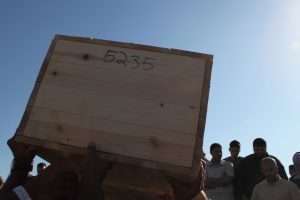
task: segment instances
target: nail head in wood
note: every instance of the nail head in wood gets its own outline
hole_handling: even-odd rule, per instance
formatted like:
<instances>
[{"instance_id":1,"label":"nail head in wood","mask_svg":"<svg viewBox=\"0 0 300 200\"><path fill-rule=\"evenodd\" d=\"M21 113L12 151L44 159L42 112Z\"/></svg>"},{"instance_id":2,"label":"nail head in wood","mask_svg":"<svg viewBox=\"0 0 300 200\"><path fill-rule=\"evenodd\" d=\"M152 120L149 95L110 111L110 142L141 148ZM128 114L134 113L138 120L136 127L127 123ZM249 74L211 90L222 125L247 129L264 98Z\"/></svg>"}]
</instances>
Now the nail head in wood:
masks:
<instances>
[{"instance_id":1,"label":"nail head in wood","mask_svg":"<svg viewBox=\"0 0 300 200\"><path fill-rule=\"evenodd\" d=\"M90 55L88 54L84 54L83 56L83 60L86 60L90 58Z\"/></svg>"},{"instance_id":2,"label":"nail head in wood","mask_svg":"<svg viewBox=\"0 0 300 200\"><path fill-rule=\"evenodd\" d=\"M159 142L158 142L157 138L153 137L150 138L150 143L152 146L157 148L159 146Z\"/></svg>"},{"instance_id":3,"label":"nail head in wood","mask_svg":"<svg viewBox=\"0 0 300 200\"><path fill-rule=\"evenodd\" d=\"M61 131L59 132L64 131L64 128L60 125L59 125L56 127L57 131Z\"/></svg>"}]
</instances>

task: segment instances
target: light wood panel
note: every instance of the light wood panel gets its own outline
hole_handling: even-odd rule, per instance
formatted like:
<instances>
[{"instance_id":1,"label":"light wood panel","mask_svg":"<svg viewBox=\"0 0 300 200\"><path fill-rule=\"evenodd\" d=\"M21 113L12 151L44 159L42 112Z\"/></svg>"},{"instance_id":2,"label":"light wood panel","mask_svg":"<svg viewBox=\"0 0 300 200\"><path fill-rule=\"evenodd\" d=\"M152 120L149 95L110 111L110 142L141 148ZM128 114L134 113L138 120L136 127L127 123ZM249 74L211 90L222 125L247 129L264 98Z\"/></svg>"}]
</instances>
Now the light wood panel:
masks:
<instances>
[{"instance_id":1,"label":"light wood panel","mask_svg":"<svg viewBox=\"0 0 300 200\"><path fill-rule=\"evenodd\" d=\"M198 108L192 108L175 104L164 103L162 106L159 102L150 100L140 99L124 96L104 93L100 93L96 90L81 89L57 86L58 85L43 84L41 88L40 92L35 102L35 107L50 109L68 113L76 114L89 117L94 117L114 121L161 129L168 130L184 134L192 134L196 136L198 115Z\"/></svg>"},{"instance_id":2,"label":"light wood panel","mask_svg":"<svg viewBox=\"0 0 300 200\"><path fill-rule=\"evenodd\" d=\"M53 53L52 58L53 61L85 65L92 65L103 68L109 69L113 69L121 71L126 71L132 73L143 74L147 74L147 76L160 76L166 78L174 78L177 80L183 80L195 82L202 85L204 74L206 59L187 56L173 55L169 53L165 53L134 49L105 45L100 45L61 40L57 42L56 47ZM110 50L120 52L124 52L127 56L127 68L122 64L117 64L114 62L107 63L105 57L107 50ZM143 70L143 66L137 69L132 69L135 65L134 58L130 56L139 56L140 63L142 63L144 58L154 58L148 61L153 63L153 70ZM123 54L112 54L116 56L116 60L124 58ZM88 59L83 57L88 54ZM144 68L148 68L145 65Z\"/></svg>"},{"instance_id":3,"label":"light wood panel","mask_svg":"<svg viewBox=\"0 0 300 200\"><path fill-rule=\"evenodd\" d=\"M129 124L117 123L106 120L95 118L90 118L83 116L37 108L33 108L23 135L58 143L81 147L86 147L88 143L92 141L96 143L98 151L108 152L114 154L123 155L131 157L188 167L192 166L195 136L194 135L178 134L163 130L152 128L138 126Z\"/></svg>"},{"instance_id":4,"label":"light wood panel","mask_svg":"<svg viewBox=\"0 0 300 200\"><path fill-rule=\"evenodd\" d=\"M117 69L105 67L101 67L87 64L83 65L62 62L52 61L49 65L43 81L46 84L55 84L61 86L90 90L95 90L102 93L107 93L124 96L128 96L136 98L152 100L164 103L170 103L193 107L199 107L199 102L201 99L202 84L196 84L195 82L180 80L173 78L166 78L162 76L149 76L145 73L133 73L124 69Z\"/></svg>"},{"instance_id":5,"label":"light wood panel","mask_svg":"<svg viewBox=\"0 0 300 200\"><path fill-rule=\"evenodd\" d=\"M199 53L141 45L67 36L57 36L53 41L38 77L37 81L18 130L17 134L31 142L45 140L47 144L57 145L58 150L62 144L85 149L87 143L92 139L102 140L99 150L111 155L119 160L125 160L129 163L131 157L133 163L139 165L139 158L145 164L147 160L155 167L159 163L190 168L197 170L199 157L203 138L212 61L212 56ZM121 141L129 144L121 144Z\"/></svg>"}]
</instances>

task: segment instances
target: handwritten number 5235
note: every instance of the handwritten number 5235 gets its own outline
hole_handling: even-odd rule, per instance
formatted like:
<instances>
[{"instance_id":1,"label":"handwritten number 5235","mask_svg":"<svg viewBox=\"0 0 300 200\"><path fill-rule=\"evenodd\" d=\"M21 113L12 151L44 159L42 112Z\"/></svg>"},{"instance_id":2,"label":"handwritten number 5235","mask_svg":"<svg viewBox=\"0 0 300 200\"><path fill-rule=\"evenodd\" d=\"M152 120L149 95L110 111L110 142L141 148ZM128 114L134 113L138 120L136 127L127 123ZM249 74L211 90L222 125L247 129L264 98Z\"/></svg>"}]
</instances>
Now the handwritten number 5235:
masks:
<instances>
[{"instance_id":1,"label":"handwritten number 5235","mask_svg":"<svg viewBox=\"0 0 300 200\"><path fill-rule=\"evenodd\" d=\"M141 69L146 70L152 70L154 67L153 63L151 61L156 60L153 58L146 57L142 59L140 58L142 57L135 55L131 55L130 58L132 59L128 60L128 57L126 53L122 51L117 51L107 50L105 55L104 56L104 62L108 63L113 62L115 61L117 64L121 64L125 66L126 66L130 65L127 63L133 63L134 65L129 67L132 69L136 69L140 67Z\"/></svg>"}]
</instances>

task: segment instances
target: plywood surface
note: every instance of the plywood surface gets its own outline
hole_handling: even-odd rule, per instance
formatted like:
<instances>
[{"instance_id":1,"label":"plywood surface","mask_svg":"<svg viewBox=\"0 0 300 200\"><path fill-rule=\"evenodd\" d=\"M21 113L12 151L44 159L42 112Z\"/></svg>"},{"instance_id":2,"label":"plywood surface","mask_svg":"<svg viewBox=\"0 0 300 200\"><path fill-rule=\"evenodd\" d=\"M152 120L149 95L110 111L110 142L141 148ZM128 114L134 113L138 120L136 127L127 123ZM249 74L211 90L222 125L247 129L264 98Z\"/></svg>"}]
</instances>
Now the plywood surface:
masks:
<instances>
[{"instance_id":1,"label":"plywood surface","mask_svg":"<svg viewBox=\"0 0 300 200\"><path fill-rule=\"evenodd\" d=\"M63 145L81 148L85 148L90 141L96 142L98 150L118 158L123 155L128 158L137 159L188 168L195 168L195 156L199 157L199 150L195 144L201 144L205 125L198 122L200 117L205 120L208 96L209 84L205 78L210 77L211 62L210 57L178 50L171 50L152 47L134 45L102 41L93 43L81 42L85 40L71 38L62 40L58 36L53 43L52 48L47 57L26 110L17 135L23 138L27 137L31 140L41 140L53 144Z\"/></svg>"}]
</instances>

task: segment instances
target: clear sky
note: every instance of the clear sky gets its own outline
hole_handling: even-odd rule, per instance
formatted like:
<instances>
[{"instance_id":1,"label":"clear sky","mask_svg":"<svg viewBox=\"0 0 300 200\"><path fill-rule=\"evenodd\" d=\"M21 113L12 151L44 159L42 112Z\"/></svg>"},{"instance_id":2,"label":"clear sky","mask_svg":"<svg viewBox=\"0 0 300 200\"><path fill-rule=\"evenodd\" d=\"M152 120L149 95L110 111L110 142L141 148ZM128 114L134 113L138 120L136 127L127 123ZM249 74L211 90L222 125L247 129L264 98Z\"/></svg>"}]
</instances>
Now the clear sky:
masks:
<instances>
[{"instance_id":1,"label":"clear sky","mask_svg":"<svg viewBox=\"0 0 300 200\"><path fill-rule=\"evenodd\" d=\"M114 0L90 1L60 0L42 1L34 0L30 1L2 0L0 4L0 90L1 94L0 103L0 176L7 177L12 156L6 142L14 133L18 126L38 73L51 41L55 34L61 34L135 43L200 52L214 55L214 60L204 142L204 149L210 159L209 149L210 143L217 142L223 145L223 157L228 156L228 145L231 140L236 139L240 141L242 146L241 155L244 156L252 153L252 142L255 137L264 137L268 144L268 152L278 157L286 167L290 164L293 153L300 150L299 138L300 128L300 78L300 0L228 0L224 1L210 0L153 0L149 1L135 0L118 1Z\"/></svg>"}]
</instances>

